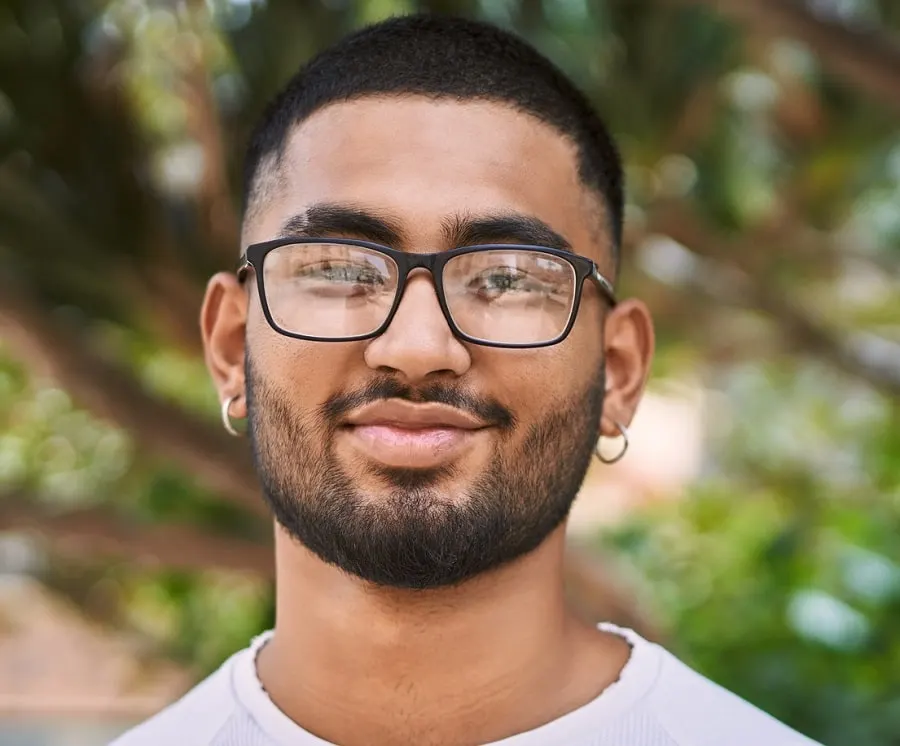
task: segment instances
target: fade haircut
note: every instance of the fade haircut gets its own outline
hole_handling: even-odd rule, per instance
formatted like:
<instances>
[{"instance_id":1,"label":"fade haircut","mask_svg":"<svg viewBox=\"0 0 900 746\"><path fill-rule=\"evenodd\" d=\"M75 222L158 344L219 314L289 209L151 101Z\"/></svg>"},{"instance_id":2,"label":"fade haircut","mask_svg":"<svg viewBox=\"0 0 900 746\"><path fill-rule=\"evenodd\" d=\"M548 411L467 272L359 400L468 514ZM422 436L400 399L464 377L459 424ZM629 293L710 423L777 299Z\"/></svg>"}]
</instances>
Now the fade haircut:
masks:
<instances>
[{"instance_id":1,"label":"fade haircut","mask_svg":"<svg viewBox=\"0 0 900 746\"><path fill-rule=\"evenodd\" d=\"M281 181L280 164L292 130L319 109L331 104L373 95L416 95L435 99L472 100L501 103L528 114L555 128L576 146L578 174L583 183L598 194L606 208L606 220L614 241L614 260L617 265L623 220L623 177L621 160L609 131L584 94L550 61L519 37L491 25L466 19L427 15L409 15L394 18L360 29L312 58L269 104L251 137L244 165L243 210L246 217Z\"/></svg>"}]
</instances>

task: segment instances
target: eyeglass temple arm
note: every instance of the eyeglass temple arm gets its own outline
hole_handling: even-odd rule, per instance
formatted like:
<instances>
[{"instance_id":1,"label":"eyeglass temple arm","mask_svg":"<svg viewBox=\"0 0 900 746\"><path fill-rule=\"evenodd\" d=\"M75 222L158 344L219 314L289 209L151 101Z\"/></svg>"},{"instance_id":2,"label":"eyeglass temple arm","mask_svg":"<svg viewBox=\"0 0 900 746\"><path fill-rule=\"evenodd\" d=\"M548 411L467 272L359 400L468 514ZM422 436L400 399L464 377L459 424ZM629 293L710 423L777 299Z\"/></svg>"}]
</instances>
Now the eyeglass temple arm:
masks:
<instances>
[{"instance_id":1,"label":"eyeglass temple arm","mask_svg":"<svg viewBox=\"0 0 900 746\"><path fill-rule=\"evenodd\" d=\"M236 272L239 282L242 282L246 279L248 272L252 267L245 253L239 258L239 263Z\"/></svg>"},{"instance_id":2,"label":"eyeglass temple arm","mask_svg":"<svg viewBox=\"0 0 900 746\"><path fill-rule=\"evenodd\" d=\"M590 278L595 281L600 289L607 297L612 307L614 307L618 302L616 297L615 290L612 284L604 275L600 274L598 267L595 264L592 268Z\"/></svg>"}]
</instances>

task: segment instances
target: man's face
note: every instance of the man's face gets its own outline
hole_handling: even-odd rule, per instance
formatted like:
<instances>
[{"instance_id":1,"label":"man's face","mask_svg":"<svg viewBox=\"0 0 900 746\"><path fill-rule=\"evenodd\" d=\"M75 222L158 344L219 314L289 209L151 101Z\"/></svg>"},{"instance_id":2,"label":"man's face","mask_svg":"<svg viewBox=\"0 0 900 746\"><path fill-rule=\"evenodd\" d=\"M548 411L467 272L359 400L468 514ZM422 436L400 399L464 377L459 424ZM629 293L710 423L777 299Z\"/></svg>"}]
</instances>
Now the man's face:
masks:
<instances>
[{"instance_id":1,"label":"man's face","mask_svg":"<svg viewBox=\"0 0 900 746\"><path fill-rule=\"evenodd\" d=\"M634 333L634 307L615 310L627 333L616 327L611 335L634 350L604 352L604 321L611 313L592 283L586 283L577 320L567 339L554 346L530 349L499 349L461 342L452 334L441 311L429 273L414 271L390 327L375 339L352 342L313 342L281 336L265 320L254 282L245 291L223 280L211 283L204 315L208 358L224 395L244 390L254 456L264 492L278 522L293 537L325 561L375 584L408 588L440 587L463 581L530 552L561 524L580 486L599 434L605 386L613 385L606 414L627 422L639 396L649 356L649 331ZM370 98L324 107L295 130L282 160L282 182L256 205L244 229L244 246L278 237L289 223L296 232L328 215L359 211L373 218L324 229L325 236L385 241L369 223L384 222L397 234L393 247L410 253L448 250L448 227L503 214L538 219L609 273L612 252L599 201L578 180L574 147L550 127L500 104L439 102L418 98ZM246 365L240 371L236 341L245 323ZM516 242L514 236L497 236L491 242Z\"/></svg>"}]
</instances>

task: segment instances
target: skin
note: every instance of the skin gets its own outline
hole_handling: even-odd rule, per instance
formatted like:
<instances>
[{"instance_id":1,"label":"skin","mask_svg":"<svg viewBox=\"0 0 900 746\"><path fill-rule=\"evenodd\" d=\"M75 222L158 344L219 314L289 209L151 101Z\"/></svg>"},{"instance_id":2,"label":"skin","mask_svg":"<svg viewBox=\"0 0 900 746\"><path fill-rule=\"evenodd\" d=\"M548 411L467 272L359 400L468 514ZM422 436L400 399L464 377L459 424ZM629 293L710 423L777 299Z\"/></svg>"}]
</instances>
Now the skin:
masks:
<instances>
[{"instance_id":1,"label":"skin","mask_svg":"<svg viewBox=\"0 0 900 746\"><path fill-rule=\"evenodd\" d=\"M289 717L322 739L345 746L407 743L460 745L492 742L543 725L592 700L617 679L629 653L627 643L577 619L565 603L563 591L564 525L553 531L533 552L458 585L416 591L374 585L329 565L298 543L276 522L277 614L275 636L258 657L258 673L270 697ZM406 251L444 250L441 225L450 215L511 212L538 217L611 276L613 264L600 198L578 180L574 145L547 124L500 104L370 97L326 106L296 128L283 155L281 184L247 218L242 245L272 239L287 218L317 203L353 204L390 217L402 230ZM643 391L653 350L652 324L645 305L628 299L612 310L587 282L578 318L567 340L541 349L504 350L463 343L452 335L442 315L428 273L412 275L392 326L379 338L353 343L311 343L278 335L265 321L254 285L240 286L232 273L220 273L209 282L201 320L207 363L221 399L246 392L245 355L252 357L254 372L299 416L308 416L338 391L358 389L385 370L412 387L440 378L460 383L516 412L518 427L506 435L484 430L482 446L463 451L440 486L447 500L465 500L465 490L487 466L492 448L512 454L530 425L545 418L576 392L587 390L605 361L605 400L600 430L583 433L584 439L618 435L613 419L629 425ZM350 446L338 439L333 453L370 501L387 499L385 485ZM230 409L234 418L248 415L244 395Z\"/></svg>"}]
</instances>

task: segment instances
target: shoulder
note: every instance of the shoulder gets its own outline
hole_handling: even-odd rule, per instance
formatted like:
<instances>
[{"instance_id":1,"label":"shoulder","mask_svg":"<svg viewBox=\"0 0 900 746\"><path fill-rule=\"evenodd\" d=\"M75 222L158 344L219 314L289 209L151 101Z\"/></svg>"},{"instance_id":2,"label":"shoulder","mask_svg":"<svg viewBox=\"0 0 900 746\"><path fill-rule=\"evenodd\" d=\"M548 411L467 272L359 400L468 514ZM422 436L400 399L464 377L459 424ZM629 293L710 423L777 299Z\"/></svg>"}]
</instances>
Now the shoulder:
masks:
<instances>
[{"instance_id":1,"label":"shoulder","mask_svg":"<svg viewBox=\"0 0 900 746\"><path fill-rule=\"evenodd\" d=\"M230 658L216 671L177 701L113 741L109 746L159 746L163 744L177 744L181 746L210 746L219 732L223 729L238 708L231 681L232 668L236 658L247 651L241 651Z\"/></svg>"},{"instance_id":2,"label":"shoulder","mask_svg":"<svg viewBox=\"0 0 900 746\"><path fill-rule=\"evenodd\" d=\"M718 746L723 743L732 746L820 746L813 741L788 727L763 711L695 671L666 651L662 651L658 678L655 685L648 694L644 704L679 746Z\"/></svg>"}]
</instances>

